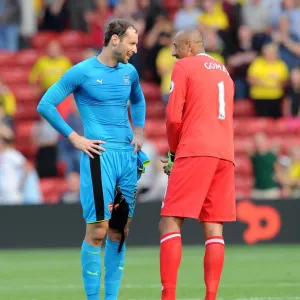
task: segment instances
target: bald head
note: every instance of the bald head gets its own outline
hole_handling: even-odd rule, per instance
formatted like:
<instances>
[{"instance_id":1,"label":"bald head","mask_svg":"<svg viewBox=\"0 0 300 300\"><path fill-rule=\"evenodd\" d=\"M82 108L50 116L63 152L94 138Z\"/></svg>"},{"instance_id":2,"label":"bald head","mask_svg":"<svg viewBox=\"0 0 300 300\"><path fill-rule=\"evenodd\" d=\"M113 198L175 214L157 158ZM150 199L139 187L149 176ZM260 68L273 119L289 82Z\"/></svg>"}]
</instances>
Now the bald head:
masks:
<instances>
[{"instance_id":1,"label":"bald head","mask_svg":"<svg viewBox=\"0 0 300 300\"><path fill-rule=\"evenodd\" d=\"M204 45L203 38L200 32L197 28L188 28L190 29L183 30L177 33L174 40L174 47L172 55L179 59L182 58L190 56L194 56L200 53L205 52L204 49Z\"/></svg>"}]
</instances>

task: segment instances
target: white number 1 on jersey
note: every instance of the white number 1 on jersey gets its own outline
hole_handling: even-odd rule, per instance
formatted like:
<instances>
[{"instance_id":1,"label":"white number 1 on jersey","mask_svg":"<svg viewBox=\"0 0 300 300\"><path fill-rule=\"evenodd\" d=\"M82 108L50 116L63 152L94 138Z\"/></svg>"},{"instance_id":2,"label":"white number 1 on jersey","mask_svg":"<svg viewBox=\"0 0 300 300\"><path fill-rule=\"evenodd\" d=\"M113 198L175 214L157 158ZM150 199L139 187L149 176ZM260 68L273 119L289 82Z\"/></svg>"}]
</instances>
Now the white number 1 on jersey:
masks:
<instances>
[{"instance_id":1,"label":"white number 1 on jersey","mask_svg":"<svg viewBox=\"0 0 300 300\"><path fill-rule=\"evenodd\" d=\"M225 120L225 95L224 82L222 81L218 83L218 89L219 95L218 93L219 103L219 112L218 119L223 120Z\"/></svg>"}]
</instances>

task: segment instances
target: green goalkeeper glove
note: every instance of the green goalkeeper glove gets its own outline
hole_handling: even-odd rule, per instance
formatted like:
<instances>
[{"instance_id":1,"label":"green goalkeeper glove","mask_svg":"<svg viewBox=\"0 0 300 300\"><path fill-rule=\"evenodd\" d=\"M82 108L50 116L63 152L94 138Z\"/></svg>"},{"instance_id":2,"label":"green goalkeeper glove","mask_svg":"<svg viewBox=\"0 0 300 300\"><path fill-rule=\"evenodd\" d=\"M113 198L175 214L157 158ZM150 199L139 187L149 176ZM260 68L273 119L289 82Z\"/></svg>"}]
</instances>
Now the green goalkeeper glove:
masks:
<instances>
[{"instance_id":1,"label":"green goalkeeper glove","mask_svg":"<svg viewBox=\"0 0 300 300\"><path fill-rule=\"evenodd\" d=\"M175 157L175 153L174 155L170 150L168 153L168 170L167 175L169 176L174 164Z\"/></svg>"}]
</instances>

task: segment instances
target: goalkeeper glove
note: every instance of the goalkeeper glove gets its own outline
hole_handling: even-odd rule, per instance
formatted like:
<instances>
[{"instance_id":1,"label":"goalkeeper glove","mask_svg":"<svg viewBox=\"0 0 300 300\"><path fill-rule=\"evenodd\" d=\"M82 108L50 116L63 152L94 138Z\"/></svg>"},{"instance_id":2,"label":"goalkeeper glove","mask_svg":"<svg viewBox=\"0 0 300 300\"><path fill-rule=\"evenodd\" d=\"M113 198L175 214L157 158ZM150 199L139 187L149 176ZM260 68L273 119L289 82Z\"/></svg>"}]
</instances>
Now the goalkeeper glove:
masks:
<instances>
[{"instance_id":1,"label":"goalkeeper glove","mask_svg":"<svg viewBox=\"0 0 300 300\"><path fill-rule=\"evenodd\" d=\"M167 174L169 177L171 170L172 170L175 158L175 154L173 154L170 150L168 153L168 169Z\"/></svg>"}]
</instances>

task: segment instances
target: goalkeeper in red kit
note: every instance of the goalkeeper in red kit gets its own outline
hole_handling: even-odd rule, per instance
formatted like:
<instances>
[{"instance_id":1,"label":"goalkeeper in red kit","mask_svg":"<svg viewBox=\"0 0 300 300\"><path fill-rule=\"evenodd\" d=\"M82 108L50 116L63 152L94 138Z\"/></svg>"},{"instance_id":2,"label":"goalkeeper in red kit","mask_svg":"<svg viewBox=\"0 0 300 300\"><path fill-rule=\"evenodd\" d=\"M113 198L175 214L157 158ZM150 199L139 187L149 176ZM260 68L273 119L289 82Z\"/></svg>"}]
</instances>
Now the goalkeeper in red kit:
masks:
<instances>
[{"instance_id":1,"label":"goalkeeper in red kit","mask_svg":"<svg viewBox=\"0 0 300 300\"><path fill-rule=\"evenodd\" d=\"M167 160L163 161L165 171L169 176L168 188L162 203L161 218L159 226L161 235L160 246L160 269L162 288L162 300L176 300L176 282L182 254L181 229L184 219L189 218L195 219L203 224L205 239L204 274L206 289L205 300L215 300L223 267L224 259L223 223L236 220L235 186L234 181L233 115L234 84L228 72L224 66L205 53L203 39L198 29L189 29L180 32L175 36L173 54L178 60L175 64L172 75L169 102L167 106L167 135L170 149Z\"/></svg>"}]
</instances>

